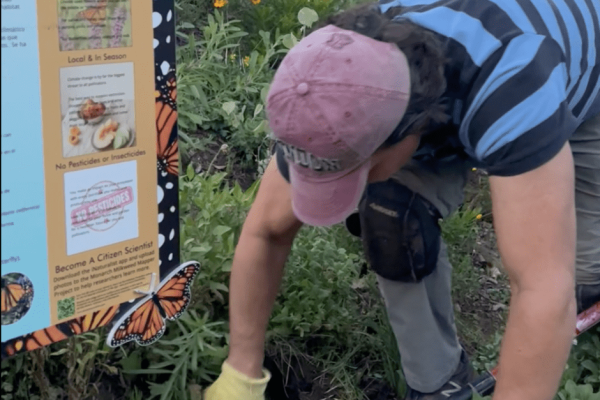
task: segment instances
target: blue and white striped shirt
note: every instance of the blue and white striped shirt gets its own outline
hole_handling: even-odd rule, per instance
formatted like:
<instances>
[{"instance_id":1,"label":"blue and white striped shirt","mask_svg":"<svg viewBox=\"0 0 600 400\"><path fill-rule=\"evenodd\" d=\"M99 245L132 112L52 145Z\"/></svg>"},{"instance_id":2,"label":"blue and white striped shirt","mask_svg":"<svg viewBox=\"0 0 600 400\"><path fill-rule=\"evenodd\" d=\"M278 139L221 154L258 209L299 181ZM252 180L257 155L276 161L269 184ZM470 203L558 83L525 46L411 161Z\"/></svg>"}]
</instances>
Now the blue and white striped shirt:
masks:
<instances>
[{"instance_id":1,"label":"blue and white striped shirt","mask_svg":"<svg viewBox=\"0 0 600 400\"><path fill-rule=\"evenodd\" d=\"M383 0L378 4L382 12L401 6L400 13L393 19L405 19L439 34L442 39L450 62L446 70L449 97L456 99L454 121L460 142L468 155L492 175L515 175L534 169L551 159L571 136L580 123L600 112L600 0Z\"/></svg>"}]
</instances>

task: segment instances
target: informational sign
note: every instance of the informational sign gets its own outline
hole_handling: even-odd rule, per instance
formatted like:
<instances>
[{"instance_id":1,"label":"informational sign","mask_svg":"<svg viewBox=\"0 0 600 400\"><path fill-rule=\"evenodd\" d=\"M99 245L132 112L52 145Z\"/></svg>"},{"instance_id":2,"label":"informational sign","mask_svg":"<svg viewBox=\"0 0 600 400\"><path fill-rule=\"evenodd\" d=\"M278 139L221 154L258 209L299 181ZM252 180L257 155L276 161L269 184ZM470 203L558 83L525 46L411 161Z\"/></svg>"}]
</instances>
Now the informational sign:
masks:
<instances>
[{"instance_id":1,"label":"informational sign","mask_svg":"<svg viewBox=\"0 0 600 400\"><path fill-rule=\"evenodd\" d=\"M2 358L37 348L104 325L125 322L124 315L139 307L141 303L168 279L179 277L183 296L189 297L189 285L198 268L196 263L179 264L177 113L176 102L174 0L2 0L1 217L2 290L1 299ZM145 333L139 332L114 342L142 339Z\"/></svg>"}]
</instances>

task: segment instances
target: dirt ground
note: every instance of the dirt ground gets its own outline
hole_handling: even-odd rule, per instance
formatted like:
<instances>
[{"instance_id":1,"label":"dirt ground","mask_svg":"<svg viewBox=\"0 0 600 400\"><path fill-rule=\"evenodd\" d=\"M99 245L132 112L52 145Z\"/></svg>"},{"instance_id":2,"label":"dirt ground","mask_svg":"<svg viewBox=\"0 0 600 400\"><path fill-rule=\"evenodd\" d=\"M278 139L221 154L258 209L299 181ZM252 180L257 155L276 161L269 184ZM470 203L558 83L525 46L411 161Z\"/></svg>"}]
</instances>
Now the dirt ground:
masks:
<instances>
[{"instance_id":1,"label":"dirt ground","mask_svg":"<svg viewBox=\"0 0 600 400\"><path fill-rule=\"evenodd\" d=\"M211 168L210 173L227 171L229 173L226 179L230 184L237 182L243 190L248 189L255 181L257 177L256 172L250 169L242 167L239 163L231 162L227 154L233 150L229 149L223 150L222 147L227 144L224 139L213 136L210 137L210 141L206 140L208 134L200 130L196 136L200 138L203 142L209 142L204 145L204 149L197 151L191 151L190 157L182 157L184 171L190 163L197 173L208 171L209 167Z\"/></svg>"}]
</instances>

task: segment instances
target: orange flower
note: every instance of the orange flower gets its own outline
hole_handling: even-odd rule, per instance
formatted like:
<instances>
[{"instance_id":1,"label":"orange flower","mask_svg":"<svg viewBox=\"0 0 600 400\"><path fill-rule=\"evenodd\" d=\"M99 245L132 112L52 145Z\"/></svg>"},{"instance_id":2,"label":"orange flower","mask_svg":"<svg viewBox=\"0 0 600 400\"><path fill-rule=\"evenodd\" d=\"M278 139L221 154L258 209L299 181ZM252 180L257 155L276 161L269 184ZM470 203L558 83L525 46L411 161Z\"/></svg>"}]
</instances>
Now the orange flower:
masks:
<instances>
[{"instance_id":1,"label":"orange flower","mask_svg":"<svg viewBox=\"0 0 600 400\"><path fill-rule=\"evenodd\" d=\"M257 5L262 1L260 0L251 0L251 2L253 5Z\"/></svg>"},{"instance_id":2,"label":"orange flower","mask_svg":"<svg viewBox=\"0 0 600 400\"><path fill-rule=\"evenodd\" d=\"M215 8L220 8L224 7L227 3L227 0L215 0L213 4Z\"/></svg>"},{"instance_id":3,"label":"orange flower","mask_svg":"<svg viewBox=\"0 0 600 400\"><path fill-rule=\"evenodd\" d=\"M245 56L243 59L243 63L247 68L249 65L250 58L249 56Z\"/></svg>"}]
</instances>

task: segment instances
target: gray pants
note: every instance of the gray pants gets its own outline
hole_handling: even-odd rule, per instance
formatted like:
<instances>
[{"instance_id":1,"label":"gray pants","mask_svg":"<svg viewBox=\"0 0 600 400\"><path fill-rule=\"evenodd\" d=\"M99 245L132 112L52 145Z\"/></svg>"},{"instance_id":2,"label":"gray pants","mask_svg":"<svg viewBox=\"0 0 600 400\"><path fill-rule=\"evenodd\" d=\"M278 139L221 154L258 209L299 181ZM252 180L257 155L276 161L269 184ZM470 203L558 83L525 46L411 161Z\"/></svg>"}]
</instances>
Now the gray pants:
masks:
<instances>
[{"instance_id":1,"label":"gray pants","mask_svg":"<svg viewBox=\"0 0 600 400\"><path fill-rule=\"evenodd\" d=\"M410 387L421 392L434 392L449 380L458 365L461 351L456 332L451 295L451 276L452 270L445 246L442 242L436 270L417 284L396 282L377 276L379 287L385 302L390 323L397 340L403 372ZM600 114L580 126L570 142L575 161L576 173L577 257L577 284L600 284ZM470 166L459 160L441 166L412 162L392 177L424 197L437 207L442 217L446 217L462 203L464 186Z\"/></svg>"}]
</instances>

